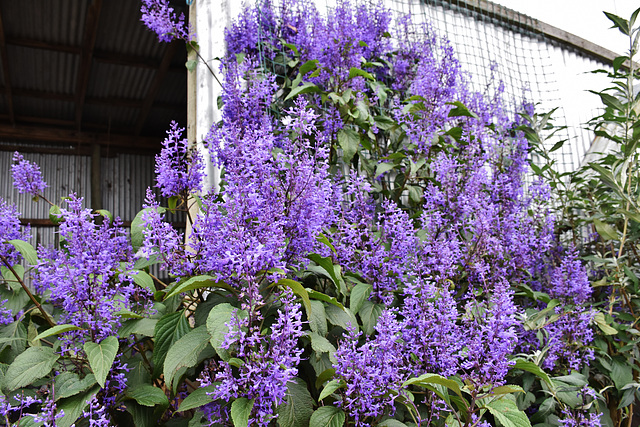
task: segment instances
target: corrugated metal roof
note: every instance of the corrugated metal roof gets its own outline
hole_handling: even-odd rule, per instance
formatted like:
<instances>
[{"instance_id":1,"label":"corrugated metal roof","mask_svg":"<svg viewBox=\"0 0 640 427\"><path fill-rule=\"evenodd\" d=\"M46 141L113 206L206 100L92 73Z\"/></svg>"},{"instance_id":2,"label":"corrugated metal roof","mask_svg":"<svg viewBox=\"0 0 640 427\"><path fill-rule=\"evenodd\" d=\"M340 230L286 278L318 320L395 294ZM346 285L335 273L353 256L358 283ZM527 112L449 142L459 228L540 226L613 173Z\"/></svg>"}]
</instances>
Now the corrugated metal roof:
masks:
<instances>
[{"instance_id":1,"label":"corrugated metal roof","mask_svg":"<svg viewBox=\"0 0 640 427\"><path fill-rule=\"evenodd\" d=\"M135 137L143 150L157 150L167 122L167 114L182 121L186 116L186 70L184 66L186 51L183 45L168 51L168 44L158 42L156 36L141 23L140 2L129 0L34 0L23 2L0 0L0 11L6 44L6 56L0 44L0 64L8 64L8 77L0 67L0 138L32 140L30 129L37 127L39 138L46 139L48 132L54 136L48 140L74 144L75 132L90 130L97 132L90 138L107 141L119 137ZM166 55L170 55L168 67L160 67ZM124 149L131 149L132 145L123 142L119 145ZM159 83L159 91L153 91L153 82ZM151 102L151 109L143 108ZM61 133L60 129L68 130L67 134Z\"/></svg>"}]
</instances>

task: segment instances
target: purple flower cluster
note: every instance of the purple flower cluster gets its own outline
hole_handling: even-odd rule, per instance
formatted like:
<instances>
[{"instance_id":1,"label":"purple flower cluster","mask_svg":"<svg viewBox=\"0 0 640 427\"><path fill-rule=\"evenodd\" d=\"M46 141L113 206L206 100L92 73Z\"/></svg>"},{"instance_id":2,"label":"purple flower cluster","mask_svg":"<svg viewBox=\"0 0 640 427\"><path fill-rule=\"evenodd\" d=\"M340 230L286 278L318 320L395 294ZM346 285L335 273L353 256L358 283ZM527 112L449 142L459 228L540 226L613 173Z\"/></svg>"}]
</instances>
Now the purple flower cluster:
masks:
<instances>
[{"instance_id":1,"label":"purple flower cluster","mask_svg":"<svg viewBox=\"0 0 640 427\"><path fill-rule=\"evenodd\" d=\"M275 409L286 398L287 384L297 374L302 350L298 345L298 339L303 335L300 305L295 303L292 293L285 293L281 298L282 305L268 334L261 333L260 326L264 319L256 308L262 303L258 292L248 290L248 301L243 304L244 312L236 311L228 325L229 329L221 346L243 362L237 367L233 367L227 362L220 362L217 367L212 364L212 370L204 372L201 382L208 386L212 381L219 382L211 397L218 401L227 403L234 399L244 397L254 401L248 425L268 426L276 418ZM228 413L218 404L214 403L210 411L210 422L228 422Z\"/></svg>"},{"instance_id":2,"label":"purple flower cluster","mask_svg":"<svg viewBox=\"0 0 640 427\"><path fill-rule=\"evenodd\" d=\"M130 278L125 274L121 263L129 263L131 258L131 250L127 235L117 218L112 225L107 220L98 226L94 221L95 216L90 209L82 209L82 200L71 194L68 201L68 209L62 209L61 217L64 221L60 224L59 233L62 249L39 248L38 253L41 262L34 277L34 286L39 293L50 292L50 300L62 309L61 322L78 326L83 330L68 332L65 347L74 349L81 348L83 343L89 339L97 341L116 334L117 329L120 325L119 310L132 310L132 299L136 290Z\"/></svg>"},{"instance_id":3,"label":"purple flower cluster","mask_svg":"<svg viewBox=\"0 0 640 427\"><path fill-rule=\"evenodd\" d=\"M207 138L212 157L223 169L221 197L207 197L203 203L203 212L196 218L190 246L198 256L194 263L198 273L215 274L219 279L242 286L242 280L253 278L259 272L275 268L286 269L304 260L309 251L317 245L316 237L325 226L331 224L333 216L332 202L335 198L335 192L330 182L326 163L327 149L322 146L314 125L316 115L303 103L298 104L284 119L283 133L277 136L264 108L252 107L268 104L274 85L246 69L246 90L241 90L235 80L224 84L229 101L223 112L225 120L222 128L213 128ZM228 115L235 120L226 120Z\"/></svg>"},{"instance_id":4,"label":"purple flower cluster","mask_svg":"<svg viewBox=\"0 0 640 427\"><path fill-rule=\"evenodd\" d=\"M374 286L374 294L379 300L389 305L393 302L393 296L405 279L406 273L413 271L416 266L416 249L420 246L414 228L407 213L402 211L393 201L383 201L376 219L371 200L367 199L362 190L356 188L360 181L355 180L347 192L347 197L355 199L342 210L338 228L338 239L335 243L338 259L349 271L359 272L365 280Z\"/></svg>"},{"instance_id":5,"label":"purple flower cluster","mask_svg":"<svg viewBox=\"0 0 640 427\"><path fill-rule=\"evenodd\" d=\"M582 399L582 406L574 409L563 406L561 410L562 412L562 416L558 421L561 426L566 427L601 427L600 417L604 414L600 413L588 412L582 408L588 408L596 398L595 390L586 385L577 392L577 397Z\"/></svg>"},{"instance_id":6,"label":"purple flower cluster","mask_svg":"<svg viewBox=\"0 0 640 427\"><path fill-rule=\"evenodd\" d=\"M6 243L11 240L17 239L26 241L29 237L29 231L28 227L24 232L21 229L19 217L20 213L17 211L17 207L4 201L1 197L0 199L0 260L2 264L14 265L20 260L20 255L13 245Z\"/></svg>"},{"instance_id":7,"label":"purple flower cluster","mask_svg":"<svg viewBox=\"0 0 640 427\"><path fill-rule=\"evenodd\" d=\"M394 414L394 402L397 397L403 383L408 377L407 361L405 357L405 346L402 340L403 335L402 324L396 320L395 312L386 309L379 318L376 328L377 335L360 346L358 344L361 334L352 328L345 336L334 356L336 360L335 366L337 378L346 382L345 398L339 405L352 416L358 426L369 426L367 418L374 419L382 414Z\"/></svg>"},{"instance_id":8,"label":"purple flower cluster","mask_svg":"<svg viewBox=\"0 0 640 427\"><path fill-rule=\"evenodd\" d=\"M165 215L162 213L162 209L156 200L154 193L148 188L146 194L145 204L142 206L145 210L141 217L144 238L142 247L137 255L148 259L155 255L159 256L162 260L161 267L167 268L172 274L179 275L190 270L184 266L185 260L183 244L184 239L183 234L178 232L172 225L164 220Z\"/></svg>"},{"instance_id":9,"label":"purple flower cluster","mask_svg":"<svg viewBox=\"0 0 640 427\"><path fill-rule=\"evenodd\" d=\"M141 12L142 14L141 21L151 30L157 34L159 41L164 42L170 42L175 39L180 39L188 42L194 39L195 35L191 31L190 27L185 22L185 16L181 13L178 17L172 8L169 4L169 0L142 0Z\"/></svg>"},{"instance_id":10,"label":"purple flower cluster","mask_svg":"<svg viewBox=\"0 0 640 427\"><path fill-rule=\"evenodd\" d=\"M156 165L155 169L157 184L163 196L168 197L176 195L184 196L186 194L197 192L201 190L202 181L204 174L204 161L200 153L196 150L189 147L189 143L186 138L182 138L183 128L179 128L177 123L172 121L170 128L167 132L167 137L163 142L163 148L160 154L156 156Z\"/></svg>"},{"instance_id":11,"label":"purple flower cluster","mask_svg":"<svg viewBox=\"0 0 640 427\"><path fill-rule=\"evenodd\" d=\"M31 195L34 197L42 195L43 191L47 186L46 182L43 181L40 169L38 165L27 160L19 153L15 151L13 158L14 163L11 167L14 186L21 194L26 193Z\"/></svg>"},{"instance_id":12,"label":"purple flower cluster","mask_svg":"<svg viewBox=\"0 0 640 427\"><path fill-rule=\"evenodd\" d=\"M380 3L376 4L360 3L353 4L348 0L339 0L324 18L318 13L313 2L306 0L285 0L277 10L268 2L262 2L254 7L246 7L238 18L226 32L226 40L229 54L244 53L252 56L271 59L283 49L282 39L297 47L303 62L309 60L318 60L319 76L312 78L315 83L325 86L337 87L348 80L349 71L352 67L361 68L363 64L363 58L378 58L392 47L389 35L391 20L391 12ZM352 83L362 87L364 80L357 76Z\"/></svg>"}]
</instances>

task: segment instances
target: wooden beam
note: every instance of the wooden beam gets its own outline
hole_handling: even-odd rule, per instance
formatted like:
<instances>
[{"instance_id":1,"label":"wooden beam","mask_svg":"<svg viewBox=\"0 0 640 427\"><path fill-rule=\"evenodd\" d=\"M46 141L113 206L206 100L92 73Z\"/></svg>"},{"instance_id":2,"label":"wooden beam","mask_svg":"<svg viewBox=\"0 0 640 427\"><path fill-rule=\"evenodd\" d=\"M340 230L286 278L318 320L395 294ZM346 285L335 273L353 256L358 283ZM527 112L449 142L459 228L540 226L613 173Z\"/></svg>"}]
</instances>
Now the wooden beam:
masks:
<instances>
[{"instance_id":1,"label":"wooden beam","mask_svg":"<svg viewBox=\"0 0 640 427\"><path fill-rule=\"evenodd\" d=\"M75 115L76 128L80 130L86 94L89 82L91 69L92 56L98 29L99 18L102 4L102 0L94 0L89 7L86 18L82 46L81 59L77 77L77 81L75 97L76 110Z\"/></svg>"},{"instance_id":2,"label":"wooden beam","mask_svg":"<svg viewBox=\"0 0 640 427\"><path fill-rule=\"evenodd\" d=\"M13 104L12 87L10 73L9 60L6 45L5 35L1 11L0 14L0 59L2 62L2 71L4 79L4 90L9 118L12 124L15 124L14 108Z\"/></svg>"},{"instance_id":3,"label":"wooden beam","mask_svg":"<svg viewBox=\"0 0 640 427\"><path fill-rule=\"evenodd\" d=\"M604 63L611 64L615 58L621 55L603 47L568 32L533 18L487 0L446 0L445 3L449 3L469 10L479 12L485 16L491 17L496 19L497 23L514 24L524 30L545 36L560 43L564 46L571 47L588 56L598 59Z\"/></svg>"},{"instance_id":4,"label":"wooden beam","mask_svg":"<svg viewBox=\"0 0 640 427\"><path fill-rule=\"evenodd\" d=\"M163 57L161 64L154 77L143 103L143 105L138 117L137 123L135 127L135 135L139 135L150 112L151 108L163 81L170 67L173 58L178 50L179 42L175 40L168 44L168 46Z\"/></svg>"},{"instance_id":5,"label":"wooden beam","mask_svg":"<svg viewBox=\"0 0 640 427\"><path fill-rule=\"evenodd\" d=\"M12 93L14 97L24 97L71 102L75 102L75 95L71 94L65 94L31 89L13 88ZM93 98L87 97L84 104L101 105L139 109L141 109L143 104L143 100L137 99L113 97ZM170 110L174 110L178 108L186 106L186 104L154 103L154 107ZM4 87L0 87L0 91L4 91Z\"/></svg>"},{"instance_id":6,"label":"wooden beam","mask_svg":"<svg viewBox=\"0 0 640 427\"><path fill-rule=\"evenodd\" d=\"M131 67L137 68L156 69L160 67L161 61L147 56L135 55L98 50L94 50L92 56L95 61L103 63ZM35 49L74 54L77 55L82 55L82 47L78 46L53 43L34 39L24 38L6 37L6 45L25 47ZM184 66L171 66L169 71L177 73L185 71Z\"/></svg>"},{"instance_id":7,"label":"wooden beam","mask_svg":"<svg viewBox=\"0 0 640 427\"><path fill-rule=\"evenodd\" d=\"M78 54L78 55L82 53L82 47L70 45L66 45L44 41L26 38L8 37L6 40L6 44L16 46L37 49L54 51L74 54Z\"/></svg>"},{"instance_id":8,"label":"wooden beam","mask_svg":"<svg viewBox=\"0 0 640 427\"><path fill-rule=\"evenodd\" d=\"M99 143L104 146L121 152L124 148L132 151L141 150L147 150L158 151L161 147L161 137L143 137L126 134L87 132L49 127L0 124L0 141L14 141L18 140L36 143L47 142L82 145L86 145L89 147L94 143ZM0 150L2 150L2 144L0 144Z\"/></svg>"}]
</instances>

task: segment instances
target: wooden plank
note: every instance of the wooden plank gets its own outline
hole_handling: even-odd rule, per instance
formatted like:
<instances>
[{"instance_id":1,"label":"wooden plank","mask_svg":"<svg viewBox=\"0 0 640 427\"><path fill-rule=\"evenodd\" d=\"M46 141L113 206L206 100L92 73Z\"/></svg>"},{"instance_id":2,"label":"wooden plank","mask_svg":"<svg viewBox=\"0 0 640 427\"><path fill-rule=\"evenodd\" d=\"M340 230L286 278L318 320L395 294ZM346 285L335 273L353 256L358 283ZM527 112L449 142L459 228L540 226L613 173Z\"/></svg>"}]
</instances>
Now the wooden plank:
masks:
<instances>
[{"instance_id":1,"label":"wooden plank","mask_svg":"<svg viewBox=\"0 0 640 427\"><path fill-rule=\"evenodd\" d=\"M81 124L86 94L89 82L91 70L92 56L98 29L99 18L102 4L102 0L94 0L89 7L86 18L82 46L81 59L77 77L76 85L75 102L76 106L75 117L76 128L81 130Z\"/></svg>"}]
</instances>

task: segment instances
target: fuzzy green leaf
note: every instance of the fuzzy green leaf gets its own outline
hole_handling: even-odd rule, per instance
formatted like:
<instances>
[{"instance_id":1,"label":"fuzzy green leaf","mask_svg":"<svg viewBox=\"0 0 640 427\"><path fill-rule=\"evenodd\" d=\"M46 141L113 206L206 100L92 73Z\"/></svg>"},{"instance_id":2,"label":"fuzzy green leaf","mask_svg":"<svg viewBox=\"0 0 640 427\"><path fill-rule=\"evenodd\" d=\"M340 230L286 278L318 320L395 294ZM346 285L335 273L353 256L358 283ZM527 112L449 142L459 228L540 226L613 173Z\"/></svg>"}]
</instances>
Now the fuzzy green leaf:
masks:
<instances>
[{"instance_id":1,"label":"fuzzy green leaf","mask_svg":"<svg viewBox=\"0 0 640 427\"><path fill-rule=\"evenodd\" d=\"M91 368L99 385L103 388L105 388L106 378L110 371L119 348L118 338L114 336L111 336L106 338L99 343L90 342L86 342L83 347L87 356Z\"/></svg>"}]
</instances>

